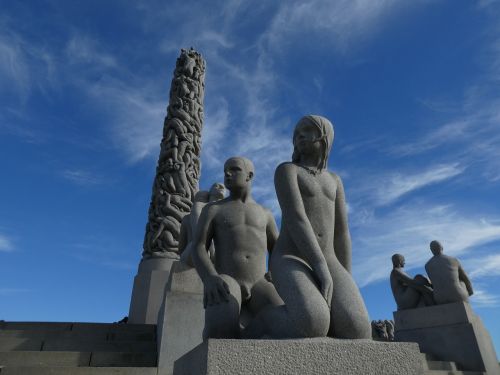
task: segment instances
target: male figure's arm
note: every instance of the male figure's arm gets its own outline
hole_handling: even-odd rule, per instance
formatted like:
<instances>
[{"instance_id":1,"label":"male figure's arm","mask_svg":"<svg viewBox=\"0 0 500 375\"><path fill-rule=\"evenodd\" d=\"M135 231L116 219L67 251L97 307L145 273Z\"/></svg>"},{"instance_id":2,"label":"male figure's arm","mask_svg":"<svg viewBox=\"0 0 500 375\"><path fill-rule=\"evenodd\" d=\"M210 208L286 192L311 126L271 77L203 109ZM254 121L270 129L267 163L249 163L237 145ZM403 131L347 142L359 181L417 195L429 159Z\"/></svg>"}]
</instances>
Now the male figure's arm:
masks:
<instances>
[{"instance_id":1,"label":"male figure's arm","mask_svg":"<svg viewBox=\"0 0 500 375\"><path fill-rule=\"evenodd\" d=\"M473 290L471 282L467 275L461 266L461 265L458 261L458 268L459 280L463 282L464 282L465 285L468 292L469 296L473 295Z\"/></svg>"},{"instance_id":2,"label":"male figure's arm","mask_svg":"<svg viewBox=\"0 0 500 375\"><path fill-rule=\"evenodd\" d=\"M276 242L276 241L278 237L278 232L279 234L277 227L274 217L271 211L267 210L266 209L267 219L266 231L267 241L267 248L270 255L273 250Z\"/></svg>"},{"instance_id":3,"label":"male figure's arm","mask_svg":"<svg viewBox=\"0 0 500 375\"><path fill-rule=\"evenodd\" d=\"M210 204L204 207L197 224L193 243L193 259L195 267L204 285L204 307L219 303L223 300L228 301L229 295L229 287L218 274L208 255L208 250L214 235L214 218L217 208Z\"/></svg>"}]
</instances>

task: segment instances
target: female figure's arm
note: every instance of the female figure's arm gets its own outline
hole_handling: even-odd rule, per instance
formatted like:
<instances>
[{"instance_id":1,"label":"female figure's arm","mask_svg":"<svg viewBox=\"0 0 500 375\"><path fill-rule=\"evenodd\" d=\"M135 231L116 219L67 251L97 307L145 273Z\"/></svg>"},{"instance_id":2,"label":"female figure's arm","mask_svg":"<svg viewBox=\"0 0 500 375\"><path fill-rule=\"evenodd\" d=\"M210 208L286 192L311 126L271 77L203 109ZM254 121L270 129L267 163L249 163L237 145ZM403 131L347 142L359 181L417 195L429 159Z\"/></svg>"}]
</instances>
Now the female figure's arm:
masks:
<instances>
[{"instance_id":1,"label":"female figure's arm","mask_svg":"<svg viewBox=\"0 0 500 375\"><path fill-rule=\"evenodd\" d=\"M304 259L312 268L314 273L320 282L320 289L321 293L330 306L332 295L332 278L322 251L310 222L306 214L302 198L298 184L296 167L290 163L280 164L275 173L275 186L278 199L282 212L282 221L286 225L287 231L299 253L297 255Z\"/></svg>"},{"instance_id":2,"label":"female figure's arm","mask_svg":"<svg viewBox=\"0 0 500 375\"><path fill-rule=\"evenodd\" d=\"M336 257L345 269L351 274L352 255L351 250L351 240L348 226L347 209L344 190L342 182L339 176L333 174L336 180L337 184L335 203L335 217L334 240L334 249Z\"/></svg>"}]
</instances>

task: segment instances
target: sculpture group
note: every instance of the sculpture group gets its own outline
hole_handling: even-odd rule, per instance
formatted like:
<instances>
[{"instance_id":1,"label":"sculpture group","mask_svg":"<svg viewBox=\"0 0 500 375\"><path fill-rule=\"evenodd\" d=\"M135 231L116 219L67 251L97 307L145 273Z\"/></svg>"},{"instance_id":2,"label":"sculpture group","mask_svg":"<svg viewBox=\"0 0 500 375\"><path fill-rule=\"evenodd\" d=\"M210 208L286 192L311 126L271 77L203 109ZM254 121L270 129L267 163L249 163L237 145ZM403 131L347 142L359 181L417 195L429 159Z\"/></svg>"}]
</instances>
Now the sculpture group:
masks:
<instances>
[{"instance_id":1,"label":"sculpture group","mask_svg":"<svg viewBox=\"0 0 500 375\"><path fill-rule=\"evenodd\" d=\"M340 177L327 170L327 162L334 138L333 126L330 121L320 116L310 115L302 118L296 125L293 136L294 150L291 161L278 165L275 175L276 192L282 212L281 229L279 233L272 213L254 201L250 190L255 171L251 161L242 157L234 157L227 160L224 166L224 184L229 192L228 197L205 203L200 213L194 210L190 213L198 218L194 227L190 218L183 220L192 234L189 245L181 247L181 259L190 265L192 260L204 284L205 327L204 338L281 338L332 337L358 339L371 337L371 327L363 300L351 274L351 243L348 226L344 191ZM266 259L269 251L269 273L266 269Z\"/></svg>"},{"instance_id":2,"label":"sculpture group","mask_svg":"<svg viewBox=\"0 0 500 375\"><path fill-rule=\"evenodd\" d=\"M413 309L413 308L458 302L468 302L468 297L473 294L472 285L467 275L461 266L460 262L455 258L444 254L442 244L437 241L432 241L429 246L434 256L426 263L425 268L429 277L421 275L417 275L413 278L403 271L405 260L404 256L400 254L394 254L392 257L393 269L390 276L391 287L397 306L398 310Z\"/></svg>"}]
</instances>

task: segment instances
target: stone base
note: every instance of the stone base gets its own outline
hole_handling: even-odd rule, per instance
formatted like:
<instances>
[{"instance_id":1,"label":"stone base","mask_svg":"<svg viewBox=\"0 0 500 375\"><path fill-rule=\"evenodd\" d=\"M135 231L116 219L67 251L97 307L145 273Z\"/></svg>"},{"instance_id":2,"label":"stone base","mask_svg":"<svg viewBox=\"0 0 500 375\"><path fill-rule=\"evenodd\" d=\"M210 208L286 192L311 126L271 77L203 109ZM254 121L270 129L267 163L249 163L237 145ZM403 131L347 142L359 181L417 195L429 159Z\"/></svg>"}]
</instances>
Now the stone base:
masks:
<instances>
[{"instance_id":1,"label":"stone base","mask_svg":"<svg viewBox=\"0 0 500 375\"><path fill-rule=\"evenodd\" d=\"M140 262L137 275L135 277L130 306L128 322L132 324L157 324L159 311L162 304L166 286L170 275L170 270L175 259L163 258L152 258L148 259L144 259Z\"/></svg>"},{"instance_id":2,"label":"stone base","mask_svg":"<svg viewBox=\"0 0 500 375\"><path fill-rule=\"evenodd\" d=\"M175 361L182 356L194 348L202 342L202 335L205 319L203 304L203 284L195 269L178 261L173 263L169 281L167 287L163 305L160 311L160 318L158 321L158 345L159 349L158 374L163 375L172 375Z\"/></svg>"},{"instance_id":3,"label":"stone base","mask_svg":"<svg viewBox=\"0 0 500 375\"><path fill-rule=\"evenodd\" d=\"M490 336L484 327L479 317L475 315L468 303L461 302L394 312L395 324L395 341L409 341L418 343L422 352L429 354L439 360L456 362L459 369L463 370L487 372L489 374L500 374L497 358Z\"/></svg>"},{"instance_id":4,"label":"stone base","mask_svg":"<svg viewBox=\"0 0 500 375\"><path fill-rule=\"evenodd\" d=\"M369 340L342 340L328 338L277 340L229 340L211 339L204 342L175 362L174 375L201 374L219 375L226 374L269 374L306 375L311 374L372 375L398 375L423 374L423 361L417 344L410 343L377 342Z\"/></svg>"}]
</instances>

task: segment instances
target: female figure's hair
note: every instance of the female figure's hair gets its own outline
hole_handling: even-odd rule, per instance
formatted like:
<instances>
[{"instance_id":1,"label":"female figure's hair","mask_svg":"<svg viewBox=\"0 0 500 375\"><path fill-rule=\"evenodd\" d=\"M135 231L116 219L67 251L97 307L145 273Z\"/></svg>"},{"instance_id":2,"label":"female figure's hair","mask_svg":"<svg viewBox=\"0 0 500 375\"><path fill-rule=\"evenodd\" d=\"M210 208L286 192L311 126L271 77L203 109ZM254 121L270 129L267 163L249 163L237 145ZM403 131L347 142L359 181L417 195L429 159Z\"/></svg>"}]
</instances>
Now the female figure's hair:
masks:
<instances>
[{"instance_id":1,"label":"female figure's hair","mask_svg":"<svg viewBox=\"0 0 500 375\"><path fill-rule=\"evenodd\" d=\"M294 149L292 157L292 162L297 163L300 161L300 154L296 146L296 141L297 129L301 126L307 124L311 124L317 127L321 135L313 141L317 142L321 142L322 146L322 153L320 163L317 167L322 170L327 168L328 157L331 149L334 137L334 131L332 123L324 117L317 115L307 115L302 117L296 125L293 136L293 141Z\"/></svg>"}]
</instances>

